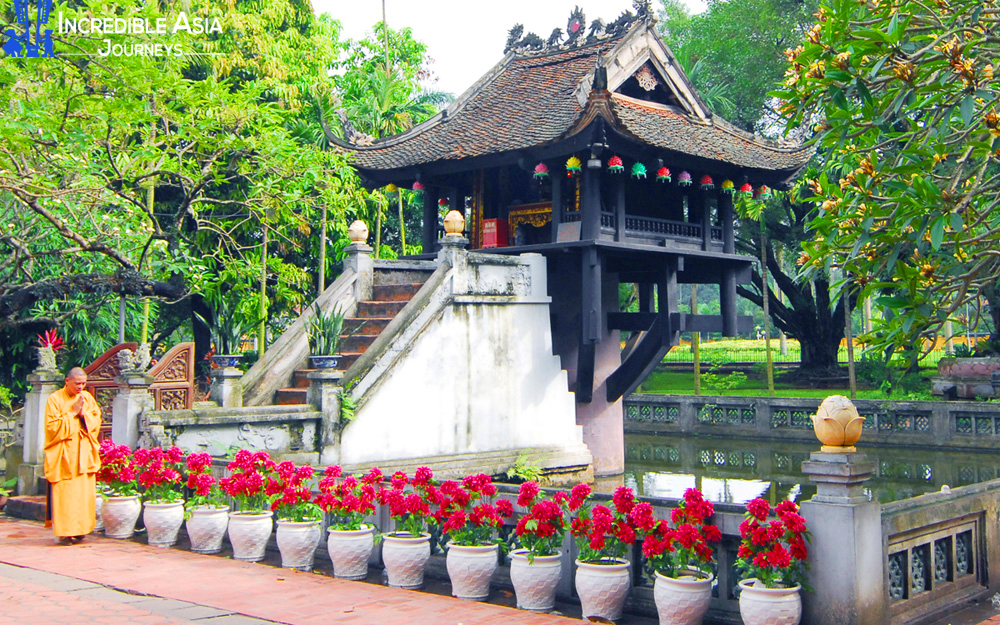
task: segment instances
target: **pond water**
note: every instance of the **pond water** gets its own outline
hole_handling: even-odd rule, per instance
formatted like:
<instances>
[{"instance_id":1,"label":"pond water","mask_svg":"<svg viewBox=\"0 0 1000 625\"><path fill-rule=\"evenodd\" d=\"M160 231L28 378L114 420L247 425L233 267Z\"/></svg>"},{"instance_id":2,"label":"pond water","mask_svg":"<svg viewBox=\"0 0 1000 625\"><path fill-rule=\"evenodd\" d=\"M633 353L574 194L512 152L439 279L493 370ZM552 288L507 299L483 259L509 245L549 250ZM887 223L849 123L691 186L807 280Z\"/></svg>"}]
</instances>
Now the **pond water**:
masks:
<instances>
[{"instance_id":1,"label":"pond water","mask_svg":"<svg viewBox=\"0 0 1000 625\"><path fill-rule=\"evenodd\" d=\"M801 464L820 445L778 441L754 441L701 437L626 435L626 465L625 484L645 496L679 498L687 488L699 487L712 502L741 504L759 496L775 501L787 498L803 501L813 496L817 489L801 472ZM867 447L859 444L858 449L876 463L876 472L867 484L869 497L885 503L939 490L944 486L956 487L1000 478L1000 453L937 451L894 447Z\"/></svg>"}]
</instances>

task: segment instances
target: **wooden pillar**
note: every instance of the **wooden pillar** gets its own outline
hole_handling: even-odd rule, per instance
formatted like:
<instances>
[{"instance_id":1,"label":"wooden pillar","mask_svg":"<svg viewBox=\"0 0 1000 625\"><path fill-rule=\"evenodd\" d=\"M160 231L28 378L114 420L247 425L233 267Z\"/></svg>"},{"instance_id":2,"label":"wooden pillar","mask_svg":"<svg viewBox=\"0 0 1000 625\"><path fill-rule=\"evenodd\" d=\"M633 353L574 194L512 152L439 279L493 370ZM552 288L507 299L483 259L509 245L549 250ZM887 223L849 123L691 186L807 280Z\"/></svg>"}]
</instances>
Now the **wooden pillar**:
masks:
<instances>
[{"instance_id":1,"label":"wooden pillar","mask_svg":"<svg viewBox=\"0 0 1000 625\"><path fill-rule=\"evenodd\" d=\"M649 283L641 283L638 285L639 293L639 312L655 312L653 300L653 285Z\"/></svg>"},{"instance_id":2,"label":"wooden pillar","mask_svg":"<svg viewBox=\"0 0 1000 625\"><path fill-rule=\"evenodd\" d=\"M620 242L624 241L625 237L625 185L626 175L624 172L618 175L618 179L616 183L616 191L615 212L616 216L615 241Z\"/></svg>"},{"instance_id":3,"label":"wooden pillar","mask_svg":"<svg viewBox=\"0 0 1000 625\"><path fill-rule=\"evenodd\" d=\"M711 218L711 202L710 195L706 192L702 191L699 195L699 203L701 207L702 245L702 250L709 250L711 242L711 229L712 225Z\"/></svg>"},{"instance_id":4,"label":"wooden pillar","mask_svg":"<svg viewBox=\"0 0 1000 625\"><path fill-rule=\"evenodd\" d=\"M437 189L433 187L427 186L423 193L423 223L422 252L425 254L436 254L438 216L437 207Z\"/></svg>"},{"instance_id":5,"label":"wooden pillar","mask_svg":"<svg viewBox=\"0 0 1000 625\"><path fill-rule=\"evenodd\" d=\"M597 240L600 236L600 223L601 183L600 179L601 173L601 160L593 159L587 162L582 174L581 213L581 240Z\"/></svg>"},{"instance_id":6,"label":"wooden pillar","mask_svg":"<svg viewBox=\"0 0 1000 625\"><path fill-rule=\"evenodd\" d=\"M558 241L558 233L561 222L562 214L562 177L554 173L551 174L552 194L551 235L552 242Z\"/></svg>"},{"instance_id":7,"label":"wooden pillar","mask_svg":"<svg viewBox=\"0 0 1000 625\"><path fill-rule=\"evenodd\" d=\"M677 277L678 261L676 256L670 256L667 260L665 269L662 278L658 281L657 292L658 314L664 319L663 334L663 345L672 345L677 343L678 328L673 327L670 321L670 313L678 311L678 286Z\"/></svg>"},{"instance_id":8,"label":"wooden pillar","mask_svg":"<svg viewBox=\"0 0 1000 625\"><path fill-rule=\"evenodd\" d=\"M727 265L723 272L720 288L720 312L722 316L722 334L726 337L732 337L736 336L737 307L736 280L735 270ZM735 254L733 195L724 193L719 196L718 205L721 225L723 230L723 253Z\"/></svg>"}]
</instances>

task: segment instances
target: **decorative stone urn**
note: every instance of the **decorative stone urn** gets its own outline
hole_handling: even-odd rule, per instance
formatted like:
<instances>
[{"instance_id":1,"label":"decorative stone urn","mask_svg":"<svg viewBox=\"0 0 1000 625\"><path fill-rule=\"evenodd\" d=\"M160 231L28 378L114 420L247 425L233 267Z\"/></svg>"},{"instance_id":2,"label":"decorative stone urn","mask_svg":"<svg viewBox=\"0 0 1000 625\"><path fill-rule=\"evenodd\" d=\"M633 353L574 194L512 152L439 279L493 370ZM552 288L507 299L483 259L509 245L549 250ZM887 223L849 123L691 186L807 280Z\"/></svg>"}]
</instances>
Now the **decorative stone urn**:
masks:
<instances>
[{"instance_id":1,"label":"decorative stone urn","mask_svg":"<svg viewBox=\"0 0 1000 625\"><path fill-rule=\"evenodd\" d=\"M488 598L491 580L498 567L498 547L495 543L488 545L449 545L446 560L446 566L452 586L452 593L456 598L476 601L484 601Z\"/></svg>"},{"instance_id":2,"label":"decorative stone urn","mask_svg":"<svg viewBox=\"0 0 1000 625\"><path fill-rule=\"evenodd\" d=\"M561 576L561 558L559 554L546 556L536 555L531 562L527 557L528 549L517 549L511 553L510 577L515 590L517 608L533 611L552 611L555 607L555 600L556 588Z\"/></svg>"},{"instance_id":3,"label":"decorative stone urn","mask_svg":"<svg viewBox=\"0 0 1000 625\"><path fill-rule=\"evenodd\" d=\"M352 243L366 243L369 236L369 230L366 224L360 220L356 220L348 227L348 232L349 238Z\"/></svg>"},{"instance_id":4,"label":"decorative stone urn","mask_svg":"<svg viewBox=\"0 0 1000 625\"><path fill-rule=\"evenodd\" d=\"M841 395L833 395L826 398L820 405L816 414L811 416L813 423L815 435L823 445L821 451L839 453L856 452L854 445L860 438L865 417L861 417L851 400Z\"/></svg>"},{"instance_id":5,"label":"decorative stone urn","mask_svg":"<svg viewBox=\"0 0 1000 625\"><path fill-rule=\"evenodd\" d=\"M148 544L159 547L170 547L176 543L179 530L184 521L184 501L175 502L144 502L143 519L147 532Z\"/></svg>"},{"instance_id":6,"label":"decorative stone urn","mask_svg":"<svg viewBox=\"0 0 1000 625\"><path fill-rule=\"evenodd\" d=\"M367 523L358 530L345 530L329 529L327 545L328 552L333 566L334 576L340 579L355 580L363 580L367 577L369 560L374 548L375 527Z\"/></svg>"},{"instance_id":7,"label":"decorative stone urn","mask_svg":"<svg viewBox=\"0 0 1000 625\"><path fill-rule=\"evenodd\" d=\"M630 587L630 563L623 559L617 559L613 562L605 563L593 563L576 560L577 568L575 579L575 587L580 598L583 618L593 621L603 618L607 621L616 621L621 618L624 606Z\"/></svg>"},{"instance_id":8,"label":"decorative stone urn","mask_svg":"<svg viewBox=\"0 0 1000 625\"><path fill-rule=\"evenodd\" d=\"M461 237L465 228L465 216L459 211L454 209L449 211L444 220L444 228L447 236L454 237Z\"/></svg>"}]
</instances>

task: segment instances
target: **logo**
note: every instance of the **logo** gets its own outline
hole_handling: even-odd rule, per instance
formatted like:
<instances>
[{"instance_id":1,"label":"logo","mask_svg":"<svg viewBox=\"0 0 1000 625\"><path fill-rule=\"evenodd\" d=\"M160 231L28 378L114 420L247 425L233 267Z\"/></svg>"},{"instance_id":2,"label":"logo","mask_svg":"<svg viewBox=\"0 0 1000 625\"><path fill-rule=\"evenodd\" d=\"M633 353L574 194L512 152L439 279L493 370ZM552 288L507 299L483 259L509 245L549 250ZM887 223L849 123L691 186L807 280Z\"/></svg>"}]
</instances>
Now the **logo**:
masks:
<instances>
[{"instance_id":1,"label":"logo","mask_svg":"<svg viewBox=\"0 0 1000 625\"><path fill-rule=\"evenodd\" d=\"M24 33L20 35L12 28L5 31L6 39L1 48L11 57L53 57L52 29L41 30L47 26L52 6L52 0L39 0L37 7L37 16L34 22L34 38L31 37L32 21L30 16L28 0L13 0L17 22L24 28Z\"/></svg>"}]
</instances>

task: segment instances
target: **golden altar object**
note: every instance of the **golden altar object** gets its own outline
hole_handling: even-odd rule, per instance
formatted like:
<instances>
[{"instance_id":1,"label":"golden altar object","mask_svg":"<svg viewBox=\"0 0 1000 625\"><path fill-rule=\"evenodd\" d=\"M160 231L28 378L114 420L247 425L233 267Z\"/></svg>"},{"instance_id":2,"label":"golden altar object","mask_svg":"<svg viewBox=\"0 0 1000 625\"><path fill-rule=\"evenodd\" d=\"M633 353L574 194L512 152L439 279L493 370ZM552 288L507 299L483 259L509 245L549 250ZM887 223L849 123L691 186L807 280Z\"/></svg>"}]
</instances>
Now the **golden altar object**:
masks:
<instances>
[{"instance_id":1,"label":"golden altar object","mask_svg":"<svg viewBox=\"0 0 1000 625\"><path fill-rule=\"evenodd\" d=\"M508 216L509 228L509 236L512 242L516 235L517 228L522 224L529 224L538 227L540 227L552 221L551 203L544 202L520 205L510 208Z\"/></svg>"}]
</instances>

